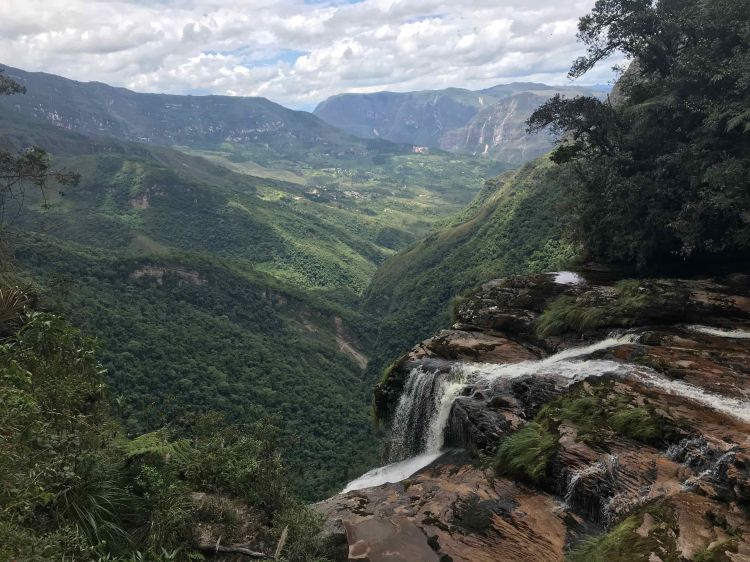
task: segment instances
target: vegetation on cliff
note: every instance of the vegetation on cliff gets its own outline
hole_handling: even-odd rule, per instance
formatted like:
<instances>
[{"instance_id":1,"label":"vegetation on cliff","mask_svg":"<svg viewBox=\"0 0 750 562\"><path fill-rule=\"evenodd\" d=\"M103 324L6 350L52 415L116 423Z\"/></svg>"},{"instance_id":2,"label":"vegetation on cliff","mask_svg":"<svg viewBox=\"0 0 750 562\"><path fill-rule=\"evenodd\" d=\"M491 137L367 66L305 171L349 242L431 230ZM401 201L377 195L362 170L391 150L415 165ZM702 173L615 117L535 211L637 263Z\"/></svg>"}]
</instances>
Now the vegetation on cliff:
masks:
<instances>
[{"instance_id":1,"label":"vegetation on cliff","mask_svg":"<svg viewBox=\"0 0 750 562\"><path fill-rule=\"evenodd\" d=\"M604 446L614 435L649 444L661 444L673 441L682 434L674 423L656 411L646 399L639 403L636 397L606 382L594 385L584 384L543 406L533 420L499 444L493 463L498 474L524 479L538 484L547 479L549 466L559 447L560 429L563 425L574 428L576 439L592 445Z\"/></svg>"}]
</instances>

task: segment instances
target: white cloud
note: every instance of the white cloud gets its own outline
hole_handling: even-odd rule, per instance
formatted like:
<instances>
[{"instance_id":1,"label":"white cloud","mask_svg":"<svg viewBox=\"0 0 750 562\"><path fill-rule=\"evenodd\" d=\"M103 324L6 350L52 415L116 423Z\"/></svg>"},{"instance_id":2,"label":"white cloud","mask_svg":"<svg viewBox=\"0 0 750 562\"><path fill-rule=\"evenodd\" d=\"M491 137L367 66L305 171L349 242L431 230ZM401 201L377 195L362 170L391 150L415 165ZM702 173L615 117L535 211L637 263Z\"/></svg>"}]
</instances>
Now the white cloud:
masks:
<instances>
[{"instance_id":1,"label":"white cloud","mask_svg":"<svg viewBox=\"0 0 750 562\"><path fill-rule=\"evenodd\" d=\"M577 19L591 9L595 0L493 0L365 0L360 2L285 0L1 0L0 5L0 62L29 70L50 72L81 80L96 80L149 92L261 95L293 107L310 107L330 95L346 91L408 90L448 87L480 88L516 80L532 80L563 84L571 61L583 51L575 39ZM610 65L603 65L584 79L588 83L610 81Z\"/></svg>"}]
</instances>

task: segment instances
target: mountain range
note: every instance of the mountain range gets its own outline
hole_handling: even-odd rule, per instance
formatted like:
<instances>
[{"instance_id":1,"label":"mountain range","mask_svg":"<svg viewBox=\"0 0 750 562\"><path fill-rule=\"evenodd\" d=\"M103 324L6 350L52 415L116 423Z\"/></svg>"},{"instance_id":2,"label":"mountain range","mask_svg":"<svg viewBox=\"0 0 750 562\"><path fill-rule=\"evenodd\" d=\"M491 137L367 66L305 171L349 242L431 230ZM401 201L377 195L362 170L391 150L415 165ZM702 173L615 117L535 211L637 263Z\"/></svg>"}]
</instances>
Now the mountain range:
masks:
<instances>
[{"instance_id":1,"label":"mountain range","mask_svg":"<svg viewBox=\"0 0 750 562\"><path fill-rule=\"evenodd\" d=\"M343 94L331 97L317 106L313 114L330 124L359 137L371 139L379 138L399 143L407 143L464 154L479 155L515 165L525 162L549 152L553 145L553 139L547 134L527 135L525 122L534 110L555 94L571 97L583 95L606 96L608 87L563 87L532 83L513 83L476 91L456 88L402 93L382 92L367 94Z\"/></svg>"}]
</instances>

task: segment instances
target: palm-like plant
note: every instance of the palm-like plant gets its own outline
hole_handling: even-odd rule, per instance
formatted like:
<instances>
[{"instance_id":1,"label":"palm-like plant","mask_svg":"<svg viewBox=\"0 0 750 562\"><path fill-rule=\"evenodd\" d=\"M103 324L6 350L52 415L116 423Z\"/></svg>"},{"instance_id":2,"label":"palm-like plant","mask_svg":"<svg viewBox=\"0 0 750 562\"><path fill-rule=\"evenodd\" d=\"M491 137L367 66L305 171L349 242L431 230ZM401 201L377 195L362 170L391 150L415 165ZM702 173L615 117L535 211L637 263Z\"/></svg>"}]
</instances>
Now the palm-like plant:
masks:
<instances>
[{"instance_id":1,"label":"palm-like plant","mask_svg":"<svg viewBox=\"0 0 750 562\"><path fill-rule=\"evenodd\" d=\"M30 301L29 297L24 291L17 287L4 287L0 289L0 328L19 319L22 313Z\"/></svg>"}]
</instances>

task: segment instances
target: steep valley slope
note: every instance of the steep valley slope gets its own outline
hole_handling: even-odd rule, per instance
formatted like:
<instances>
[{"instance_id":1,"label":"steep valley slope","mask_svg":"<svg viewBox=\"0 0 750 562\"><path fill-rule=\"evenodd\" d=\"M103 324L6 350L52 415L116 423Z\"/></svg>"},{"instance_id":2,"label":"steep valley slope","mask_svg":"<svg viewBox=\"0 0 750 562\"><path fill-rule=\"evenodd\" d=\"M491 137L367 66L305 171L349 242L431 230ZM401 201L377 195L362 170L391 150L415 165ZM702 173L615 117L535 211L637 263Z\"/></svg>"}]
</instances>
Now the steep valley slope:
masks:
<instances>
[{"instance_id":1,"label":"steep valley slope","mask_svg":"<svg viewBox=\"0 0 750 562\"><path fill-rule=\"evenodd\" d=\"M365 295L364 309L373 313L378 310L379 318L375 349L379 350L377 357L371 362L370 371L373 378L378 376L383 367L410 346L449 324L452 302L487 279L518 273L550 271L563 268L576 258L577 250L563 239L563 225L559 208L562 203L566 173L544 157L489 181L471 204L448 224L386 261L376 274Z\"/></svg>"}]
</instances>

